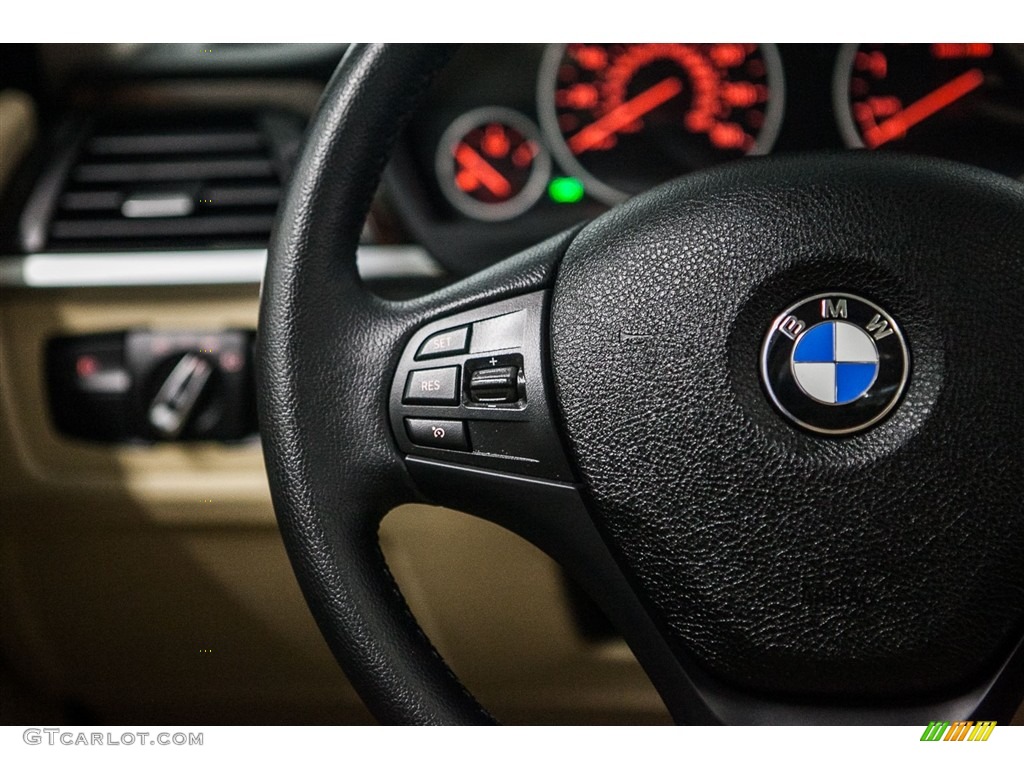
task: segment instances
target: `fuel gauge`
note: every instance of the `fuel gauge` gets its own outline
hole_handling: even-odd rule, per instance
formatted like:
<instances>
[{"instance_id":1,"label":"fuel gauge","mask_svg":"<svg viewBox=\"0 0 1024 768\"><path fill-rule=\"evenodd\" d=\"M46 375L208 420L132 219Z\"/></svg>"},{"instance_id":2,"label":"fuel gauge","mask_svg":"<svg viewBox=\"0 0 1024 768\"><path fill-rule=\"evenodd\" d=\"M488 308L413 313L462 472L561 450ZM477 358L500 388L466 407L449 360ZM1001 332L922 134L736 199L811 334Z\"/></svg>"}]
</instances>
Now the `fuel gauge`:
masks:
<instances>
[{"instance_id":1,"label":"fuel gauge","mask_svg":"<svg viewBox=\"0 0 1024 768\"><path fill-rule=\"evenodd\" d=\"M537 202L543 193L551 171L551 159L540 140L539 130L530 120L517 111L500 107L483 107L463 114L446 129L438 145L435 167L440 188L450 203L463 214L479 220L494 221L509 219L524 212Z\"/></svg>"}]
</instances>

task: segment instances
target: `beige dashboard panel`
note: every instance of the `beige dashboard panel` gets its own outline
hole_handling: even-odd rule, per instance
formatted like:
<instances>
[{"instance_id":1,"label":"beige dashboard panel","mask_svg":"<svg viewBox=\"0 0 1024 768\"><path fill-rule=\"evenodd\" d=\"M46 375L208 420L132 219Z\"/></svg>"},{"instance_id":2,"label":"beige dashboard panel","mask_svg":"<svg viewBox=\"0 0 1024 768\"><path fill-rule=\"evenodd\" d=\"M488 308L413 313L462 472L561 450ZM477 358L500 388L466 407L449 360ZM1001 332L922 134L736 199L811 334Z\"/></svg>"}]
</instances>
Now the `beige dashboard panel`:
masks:
<instances>
[{"instance_id":1,"label":"beige dashboard panel","mask_svg":"<svg viewBox=\"0 0 1024 768\"><path fill-rule=\"evenodd\" d=\"M21 159L34 143L36 131L36 112L34 103L26 94L15 90L0 91L0 192L3 190L16 169Z\"/></svg>"},{"instance_id":2,"label":"beige dashboard panel","mask_svg":"<svg viewBox=\"0 0 1024 768\"><path fill-rule=\"evenodd\" d=\"M51 290L4 290L0 303L0 643L17 676L44 702L76 707L102 722L286 723L367 722L371 719L337 667L304 603L277 532L258 443L193 445L103 446L65 438L54 431L48 415L43 375L44 344L52 336L137 328L168 329L255 328L258 297L257 286ZM511 722L667 722L663 704L623 643L590 643L576 632L559 567L527 543L493 525L449 510L412 505L393 511L382 524L381 540L388 562L426 632L466 683L501 719Z\"/></svg>"},{"instance_id":3,"label":"beige dashboard panel","mask_svg":"<svg viewBox=\"0 0 1024 768\"><path fill-rule=\"evenodd\" d=\"M382 545L389 564L421 625L473 694L505 722L669 723L667 710L623 641L592 642L581 638L570 612L561 569L533 546L497 526L451 510L409 504L392 511L382 526Z\"/></svg>"},{"instance_id":4,"label":"beige dashboard panel","mask_svg":"<svg viewBox=\"0 0 1024 768\"><path fill-rule=\"evenodd\" d=\"M55 432L47 411L44 376L44 351L48 339L57 335L71 335L137 328L218 330L224 328L255 328L258 296L256 286L222 287L176 288L109 288L68 291L10 290L0 305L0 385L3 408L2 435L5 460L1 471L6 495L75 495L80 503L101 508L91 513L102 518L118 518L118 507L110 502L130 500L148 519L170 523L250 522L272 524L273 518L258 442L227 446L221 444L132 446L104 446L63 437Z\"/></svg>"}]
</instances>

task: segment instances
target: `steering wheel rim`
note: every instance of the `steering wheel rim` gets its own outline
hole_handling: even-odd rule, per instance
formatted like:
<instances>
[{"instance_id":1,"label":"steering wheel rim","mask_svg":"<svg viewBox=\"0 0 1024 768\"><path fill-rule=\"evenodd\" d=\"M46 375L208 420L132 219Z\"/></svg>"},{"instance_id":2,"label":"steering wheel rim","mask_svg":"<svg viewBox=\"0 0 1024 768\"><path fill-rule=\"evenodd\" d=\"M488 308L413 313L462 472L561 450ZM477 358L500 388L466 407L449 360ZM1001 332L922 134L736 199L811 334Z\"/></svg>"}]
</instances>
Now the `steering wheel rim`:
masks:
<instances>
[{"instance_id":1,"label":"steering wheel rim","mask_svg":"<svg viewBox=\"0 0 1024 768\"><path fill-rule=\"evenodd\" d=\"M637 577L623 575L623 554L607 547L608 519L595 526L587 510L602 506L594 497L583 503L587 483L536 478L525 484L485 463L461 474L453 486L443 452L414 457L403 429L402 390L410 361L430 335L475 312L493 315L507 303L554 288L558 271L579 233L569 231L441 292L411 302L386 302L363 289L354 262L362 224L392 145L436 71L446 63L453 49L446 46L352 45L326 89L275 228L262 292L257 362L261 431L275 509L298 580L329 646L373 714L385 722L420 724L478 724L495 722L454 675L416 623L389 572L377 542L378 523L389 510L406 501L439 500L489 518L537 543L598 595L626 636L677 720L695 722L817 721L917 721L937 716L953 719L1004 711L1020 697L1021 651L1003 642L1001 660L971 687L922 703L849 709L794 700L772 700L755 691L737 691L700 667L677 643L667 642L664 622L652 617L652 599L637 597ZM557 415L541 424L547 430L560 415L552 391L567 381L547 369L541 389L529 391L531 407L544 405ZM518 508L479 500L504 484L510 485L509 496L530 499ZM570 451L579 465L587 436L569 426ZM644 211L628 207L616 215L617 226L629 228ZM738 184L743 174L727 172L706 187L718 195L722 177ZM542 306L535 315L547 321L547 310ZM602 231L588 227L590 242Z\"/></svg>"}]
</instances>

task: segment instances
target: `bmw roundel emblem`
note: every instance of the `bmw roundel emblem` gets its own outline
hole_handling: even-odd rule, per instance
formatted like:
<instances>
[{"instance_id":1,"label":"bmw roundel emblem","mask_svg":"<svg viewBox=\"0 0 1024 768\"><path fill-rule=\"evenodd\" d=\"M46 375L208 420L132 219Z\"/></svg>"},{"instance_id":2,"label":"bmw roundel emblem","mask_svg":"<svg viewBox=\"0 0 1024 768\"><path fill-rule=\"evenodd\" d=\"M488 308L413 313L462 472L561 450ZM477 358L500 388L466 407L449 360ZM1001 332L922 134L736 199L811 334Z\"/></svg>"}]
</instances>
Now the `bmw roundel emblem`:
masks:
<instances>
[{"instance_id":1,"label":"bmw roundel emblem","mask_svg":"<svg viewBox=\"0 0 1024 768\"><path fill-rule=\"evenodd\" d=\"M846 292L811 296L787 308L774 321L762 345L761 364L762 381L772 402L785 416L802 427L820 433L836 435L852 433L874 425L890 412L901 396L907 383L910 364L908 349L900 328L889 314L870 301Z\"/></svg>"}]
</instances>

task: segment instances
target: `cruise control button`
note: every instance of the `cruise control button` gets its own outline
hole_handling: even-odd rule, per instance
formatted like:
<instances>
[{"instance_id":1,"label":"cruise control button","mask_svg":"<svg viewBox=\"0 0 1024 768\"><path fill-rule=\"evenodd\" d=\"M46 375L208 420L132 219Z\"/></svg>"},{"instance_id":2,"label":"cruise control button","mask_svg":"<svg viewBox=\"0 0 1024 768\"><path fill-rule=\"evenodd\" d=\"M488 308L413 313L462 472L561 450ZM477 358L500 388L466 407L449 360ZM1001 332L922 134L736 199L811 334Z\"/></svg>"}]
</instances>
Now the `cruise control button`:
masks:
<instances>
[{"instance_id":1,"label":"cruise control button","mask_svg":"<svg viewBox=\"0 0 1024 768\"><path fill-rule=\"evenodd\" d=\"M413 404L454 405L459 404L459 366L413 371L409 373L403 397L403 402Z\"/></svg>"},{"instance_id":2,"label":"cruise control button","mask_svg":"<svg viewBox=\"0 0 1024 768\"><path fill-rule=\"evenodd\" d=\"M464 326L433 334L423 342L415 356L416 360L464 353L468 350L469 332L469 326Z\"/></svg>"},{"instance_id":3,"label":"cruise control button","mask_svg":"<svg viewBox=\"0 0 1024 768\"><path fill-rule=\"evenodd\" d=\"M464 422L447 420L434 420L406 418L405 423L407 434L411 442L420 446L453 450L468 451L469 447L468 437Z\"/></svg>"}]
</instances>

